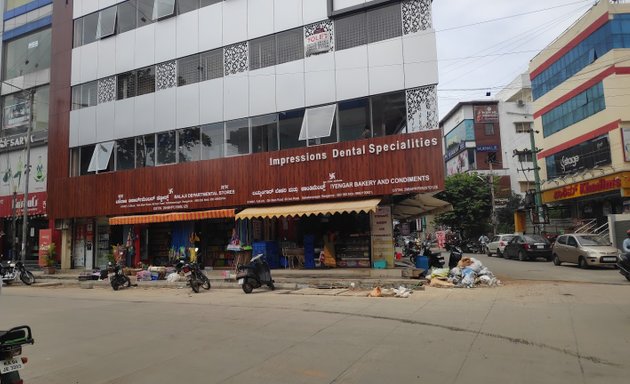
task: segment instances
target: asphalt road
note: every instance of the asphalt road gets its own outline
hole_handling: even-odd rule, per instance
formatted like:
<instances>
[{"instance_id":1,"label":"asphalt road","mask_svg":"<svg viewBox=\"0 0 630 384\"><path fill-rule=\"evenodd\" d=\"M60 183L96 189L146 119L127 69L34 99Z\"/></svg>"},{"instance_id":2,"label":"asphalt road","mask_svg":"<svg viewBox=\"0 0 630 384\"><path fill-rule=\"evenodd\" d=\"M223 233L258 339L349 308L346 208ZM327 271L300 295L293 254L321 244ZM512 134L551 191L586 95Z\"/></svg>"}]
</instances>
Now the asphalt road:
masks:
<instances>
[{"instance_id":1,"label":"asphalt road","mask_svg":"<svg viewBox=\"0 0 630 384\"><path fill-rule=\"evenodd\" d=\"M630 370L628 365L630 304L629 286L515 281L498 288L456 289L427 288L405 299L347 296L320 296L259 290L249 296L238 290L224 289L191 294L188 289L129 289L116 292L108 289L5 287L0 298L0 328L23 323L32 325L37 344L23 348L30 360L23 372L26 384L173 383L499 383L627 383ZM518 266L518 261L504 261Z\"/></svg>"}]
</instances>

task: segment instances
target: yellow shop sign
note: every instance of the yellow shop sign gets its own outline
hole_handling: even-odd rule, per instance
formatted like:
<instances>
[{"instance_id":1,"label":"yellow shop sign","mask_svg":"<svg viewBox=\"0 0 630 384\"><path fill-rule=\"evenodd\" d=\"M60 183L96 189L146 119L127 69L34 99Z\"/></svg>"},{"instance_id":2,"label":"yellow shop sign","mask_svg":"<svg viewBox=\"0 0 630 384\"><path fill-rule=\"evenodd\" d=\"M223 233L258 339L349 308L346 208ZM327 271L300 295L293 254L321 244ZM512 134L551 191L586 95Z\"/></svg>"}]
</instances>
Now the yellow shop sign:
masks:
<instances>
[{"instance_id":1,"label":"yellow shop sign","mask_svg":"<svg viewBox=\"0 0 630 384\"><path fill-rule=\"evenodd\" d=\"M630 173L625 172L620 174L609 176L599 178L583 182L566 185L567 186L546 191L542 193L542 197L543 203L547 203L562 200L575 198L623 188L630 188Z\"/></svg>"}]
</instances>

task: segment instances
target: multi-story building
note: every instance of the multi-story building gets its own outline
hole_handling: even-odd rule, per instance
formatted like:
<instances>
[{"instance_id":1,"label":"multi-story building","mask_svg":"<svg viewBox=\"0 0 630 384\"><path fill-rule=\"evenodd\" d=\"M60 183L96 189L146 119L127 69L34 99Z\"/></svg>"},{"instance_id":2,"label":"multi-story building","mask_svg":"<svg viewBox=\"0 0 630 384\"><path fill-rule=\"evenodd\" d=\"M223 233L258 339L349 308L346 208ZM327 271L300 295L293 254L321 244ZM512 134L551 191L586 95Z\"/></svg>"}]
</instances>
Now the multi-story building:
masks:
<instances>
[{"instance_id":1,"label":"multi-story building","mask_svg":"<svg viewBox=\"0 0 630 384\"><path fill-rule=\"evenodd\" d=\"M537 156L541 168L542 188L542 203L549 205L551 219L569 218L576 222L582 219L606 220L606 215L630 211L630 124L630 66L627 61L627 54L630 47L630 4L626 1L602 1L592 7L588 12L533 59L530 64L530 74L534 99L536 144L541 150Z\"/></svg>"},{"instance_id":2,"label":"multi-story building","mask_svg":"<svg viewBox=\"0 0 630 384\"><path fill-rule=\"evenodd\" d=\"M62 233L62 266L84 268L102 265L111 255L111 245L124 244L128 263L163 264L176 255L188 254L187 248L198 248L207 266L231 267L225 245L266 240L258 249L274 255L277 246L303 254L307 265L314 266L313 256L323 250L323 263L339 266L366 266L383 257L392 265L391 216L431 210L433 200L417 194L438 192L443 186L442 145L438 127L436 101L437 72L435 38L429 0L99 0L55 1L51 95L52 99L49 174L50 215ZM411 199L414 204L399 205Z\"/></svg>"},{"instance_id":3,"label":"multi-story building","mask_svg":"<svg viewBox=\"0 0 630 384\"><path fill-rule=\"evenodd\" d=\"M27 262L37 261L39 233L40 229L48 228L47 209L47 139L49 112L51 45L52 0L5 0L0 2L3 15L2 29L1 80L2 128L0 134L0 227L4 236L1 237L3 257L9 258L21 251L22 235L22 221L23 207L27 207L28 220L25 258ZM28 202L24 205L24 191L26 184L26 169L27 163L31 164L28 176ZM30 140L30 155L25 152L27 140ZM31 106L31 93L33 93L34 102ZM27 133L30 124L31 134Z\"/></svg>"}]
</instances>

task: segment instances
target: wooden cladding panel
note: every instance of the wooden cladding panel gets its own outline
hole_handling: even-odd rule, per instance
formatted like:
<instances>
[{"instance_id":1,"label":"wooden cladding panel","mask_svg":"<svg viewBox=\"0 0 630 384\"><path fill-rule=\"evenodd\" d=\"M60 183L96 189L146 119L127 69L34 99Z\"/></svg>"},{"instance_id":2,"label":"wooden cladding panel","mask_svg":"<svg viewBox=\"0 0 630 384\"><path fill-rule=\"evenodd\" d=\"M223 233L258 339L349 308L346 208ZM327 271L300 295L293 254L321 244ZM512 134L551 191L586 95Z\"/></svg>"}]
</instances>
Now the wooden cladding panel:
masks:
<instances>
[{"instance_id":1,"label":"wooden cladding panel","mask_svg":"<svg viewBox=\"0 0 630 384\"><path fill-rule=\"evenodd\" d=\"M206 209L264 204L288 204L304 201L356 198L393 194L435 192L443 189L443 167L440 130L295 149L180 164L169 165L70 178L58 178L49 183L49 213L55 218L106 216L153 212L159 213L177 210ZM269 165L272 159L288 159L303 156L320 159L306 162L288 163L283 166ZM398 149L377 154L368 152L372 149L386 146L398 145ZM334 156L341 151L352 151L354 147L354 154L347 157ZM324 186L325 190L301 190L312 186ZM400 149L411 144L415 145L421 142L423 147ZM416 177L401 183L396 179ZM296 193L288 188L298 188ZM169 200L160 203L160 198Z\"/></svg>"}]
</instances>

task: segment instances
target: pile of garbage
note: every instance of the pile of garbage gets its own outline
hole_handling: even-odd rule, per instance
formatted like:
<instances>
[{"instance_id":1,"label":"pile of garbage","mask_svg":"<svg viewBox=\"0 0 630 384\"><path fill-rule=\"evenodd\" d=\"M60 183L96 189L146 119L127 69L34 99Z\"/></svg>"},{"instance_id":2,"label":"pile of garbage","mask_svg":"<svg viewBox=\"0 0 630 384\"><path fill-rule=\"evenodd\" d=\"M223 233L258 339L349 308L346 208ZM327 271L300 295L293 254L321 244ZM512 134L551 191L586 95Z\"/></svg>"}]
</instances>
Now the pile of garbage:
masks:
<instances>
[{"instance_id":1,"label":"pile of garbage","mask_svg":"<svg viewBox=\"0 0 630 384\"><path fill-rule=\"evenodd\" d=\"M390 297L403 298L407 298L414 292L411 289L401 286L399 288L395 288L389 289L386 288L382 289L379 287L375 287L368 295L368 297Z\"/></svg>"},{"instance_id":2,"label":"pile of garbage","mask_svg":"<svg viewBox=\"0 0 630 384\"><path fill-rule=\"evenodd\" d=\"M430 287L437 287L473 288L480 286L495 287L501 285L501 281L497 279L491 271L481 263L478 259L470 257L463 257L458 263L458 265L452 269L446 268L433 269L430 274Z\"/></svg>"}]
</instances>

